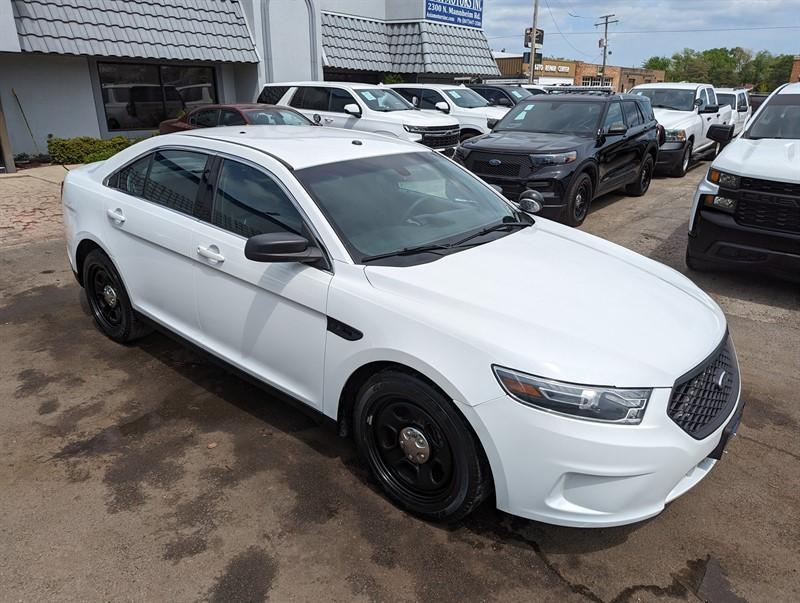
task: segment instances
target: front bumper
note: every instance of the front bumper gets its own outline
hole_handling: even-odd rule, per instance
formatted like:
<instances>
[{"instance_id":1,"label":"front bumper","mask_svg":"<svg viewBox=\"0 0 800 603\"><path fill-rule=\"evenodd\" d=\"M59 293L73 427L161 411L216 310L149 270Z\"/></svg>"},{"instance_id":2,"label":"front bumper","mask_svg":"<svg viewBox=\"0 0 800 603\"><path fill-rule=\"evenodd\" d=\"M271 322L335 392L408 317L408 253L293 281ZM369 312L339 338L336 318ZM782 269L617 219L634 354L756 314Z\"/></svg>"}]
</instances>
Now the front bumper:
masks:
<instances>
[{"instance_id":1,"label":"front bumper","mask_svg":"<svg viewBox=\"0 0 800 603\"><path fill-rule=\"evenodd\" d=\"M527 190L535 190L541 193L544 201L542 209L537 215L557 221L563 219L566 208L565 195L573 175L573 170L563 170L559 172L553 170L554 173L548 173L543 170L528 178L507 178L476 173L476 175L489 184L500 186L505 197L513 201L518 200L520 195Z\"/></svg>"},{"instance_id":2,"label":"front bumper","mask_svg":"<svg viewBox=\"0 0 800 603\"><path fill-rule=\"evenodd\" d=\"M565 417L530 408L506 396L472 407L463 408L484 445L493 473L498 508L509 513L537 521L573 527L607 527L627 524L643 520L661 512L667 503L682 495L702 480L716 463L722 438L727 441L738 422L743 404L740 398L724 424L703 440L695 440L670 420L666 412L671 389L662 388L654 390L642 423L637 426L603 424Z\"/></svg>"},{"instance_id":3,"label":"front bumper","mask_svg":"<svg viewBox=\"0 0 800 603\"><path fill-rule=\"evenodd\" d=\"M656 169L660 171L672 171L679 165L683 158L686 146L686 142L666 142L659 148L658 157L656 165Z\"/></svg>"}]
</instances>

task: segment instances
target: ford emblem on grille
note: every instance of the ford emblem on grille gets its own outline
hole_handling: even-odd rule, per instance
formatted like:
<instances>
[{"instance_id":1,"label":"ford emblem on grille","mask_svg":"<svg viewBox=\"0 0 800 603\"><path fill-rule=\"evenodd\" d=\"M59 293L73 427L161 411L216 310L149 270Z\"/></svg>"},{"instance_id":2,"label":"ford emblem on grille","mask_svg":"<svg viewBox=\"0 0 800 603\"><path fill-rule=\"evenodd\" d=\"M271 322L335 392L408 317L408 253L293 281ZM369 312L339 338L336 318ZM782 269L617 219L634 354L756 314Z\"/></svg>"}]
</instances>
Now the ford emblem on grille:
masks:
<instances>
[{"instance_id":1,"label":"ford emblem on grille","mask_svg":"<svg viewBox=\"0 0 800 603\"><path fill-rule=\"evenodd\" d=\"M502 161L498 159L490 159L488 162L489 165L494 167L498 166L502 164Z\"/></svg>"}]
</instances>

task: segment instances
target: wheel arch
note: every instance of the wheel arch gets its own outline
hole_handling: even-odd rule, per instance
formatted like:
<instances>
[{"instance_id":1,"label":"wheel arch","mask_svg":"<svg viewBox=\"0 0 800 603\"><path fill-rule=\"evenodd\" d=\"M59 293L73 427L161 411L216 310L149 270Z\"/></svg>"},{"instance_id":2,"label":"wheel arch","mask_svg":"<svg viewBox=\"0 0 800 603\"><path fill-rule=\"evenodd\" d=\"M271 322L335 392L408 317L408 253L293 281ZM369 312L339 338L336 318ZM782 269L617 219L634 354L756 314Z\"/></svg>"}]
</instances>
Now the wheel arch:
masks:
<instances>
[{"instance_id":1,"label":"wheel arch","mask_svg":"<svg viewBox=\"0 0 800 603\"><path fill-rule=\"evenodd\" d=\"M472 136L479 136L483 134L483 133L475 127L471 126L467 126L465 127L461 127L459 131L459 137L462 138L465 134L469 134Z\"/></svg>"},{"instance_id":2,"label":"wheel arch","mask_svg":"<svg viewBox=\"0 0 800 603\"><path fill-rule=\"evenodd\" d=\"M575 171L573 178L578 177L580 174L585 173L590 177L592 184L592 199L596 196L598 191L599 171L597 166L594 162L590 160L579 166Z\"/></svg>"},{"instance_id":3,"label":"wheel arch","mask_svg":"<svg viewBox=\"0 0 800 603\"><path fill-rule=\"evenodd\" d=\"M76 276L80 285L83 286L83 266L86 258L91 251L99 249L109 257L119 273L119 269L112 257L100 242L94 238L89 236L82 236L75 250L75 264Z\"/></svg>"}]
</instances>

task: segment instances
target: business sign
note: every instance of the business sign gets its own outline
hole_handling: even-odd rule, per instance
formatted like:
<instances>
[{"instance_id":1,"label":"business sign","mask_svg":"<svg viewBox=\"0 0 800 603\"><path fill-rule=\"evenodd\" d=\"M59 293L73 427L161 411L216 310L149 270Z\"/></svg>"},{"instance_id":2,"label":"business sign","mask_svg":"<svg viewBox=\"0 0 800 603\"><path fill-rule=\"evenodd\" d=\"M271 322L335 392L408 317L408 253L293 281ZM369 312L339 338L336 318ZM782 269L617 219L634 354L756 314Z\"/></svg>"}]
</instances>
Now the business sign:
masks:
<instances>
[{"instance_id":1,"label":"business sign","mask_svg":"<svg viewBox=\"0 0 800 603\"><path fill-rule=\"evenodd\" d=\"M472 27L478 28L482 27L483 0L425 0L425 18L428 20L441 22L456 25Z\"/></svg>"}]
</instances>

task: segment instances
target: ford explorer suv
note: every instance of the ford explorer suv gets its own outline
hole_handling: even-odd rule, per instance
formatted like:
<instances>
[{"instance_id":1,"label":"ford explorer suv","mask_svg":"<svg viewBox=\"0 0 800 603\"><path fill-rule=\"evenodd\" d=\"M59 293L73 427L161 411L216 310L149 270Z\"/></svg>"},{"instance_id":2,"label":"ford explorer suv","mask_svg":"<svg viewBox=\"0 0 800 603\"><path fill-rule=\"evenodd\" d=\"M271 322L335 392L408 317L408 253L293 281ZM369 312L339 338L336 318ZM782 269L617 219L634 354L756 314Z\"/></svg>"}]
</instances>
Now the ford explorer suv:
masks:
<instances>
[{"instance_id":1,"label":"ford explorer suv","mask_svg":"<svg viewBox=\"0 0 800 603\"><path fill-rule=\"evenodd\" d=\"M487 182L500 187L504 195L515 201L527 190L538 191L544 197L541 215L574 226L582 224L595 197L623 188L627 194L641 196L648 190L658 155L658 129L653 111L646 97L627 95L548 94L535 96L513 108L494 128L492 133L465 141L457 148L454 158Z\"/></svg>"},{"instance_id":2,"label":"ford explorer suv","mask_svg":"<svg viewBox=\"0 0 800 603\"><path fill-rule=\"evenodd\" d=\"M491 106L487 100L476 92L464 86L433 84L392 84L391 88L395 90L415 106L427 113L441 113L446 114L457 119L460 125L460 139L464 141L468 138L489 132L492 128L508 111L508 107L498 106Z\"/></svg>"},{"instance_id":3,"label":"ford explorer suv","mask_svg":"<svg viewBox=\"0 0 800 603\"><path fill-rule=\"evenodd\" d=\"M148 138L105 160L68 171L62 190L68 256L99 331L117 343L131 342L154 326L190 343L271 391L292 397L349 436L378 487L399 507L428 520L456 521L488 501L510 514L561 525L596 527L629 524L659 514L669 502L688 492L713 471L742 416L740 370L724 313L712 299L678 271L597 237L535 216L535 203L515 204L450 159L421 145L371 133L305 126L241 126L195 130ZM708 506L722 483L717 479L694 503ZM272 467L290 463L291 446L267 461ZM315 487L340 487L332 476ZM94 339L101 335L81 328L80 336Z\"/></svg>"},{"instance_id":4,"label":"ford explorer suv","mask_svg":"<svg viewBox=\"0 0 800 603\"><path fill-rule=\"evenodd\" d=\"M280 95L274 104L285 105L292 107L307 117L324 126L372 132L423 144L436 150L450 153L459 142L459 124L457 120L441 113L432 114L419 111L395 92L386 87L346 82L297 82L265 85L257 102L265 102Z\"/></svg>"},{"instance_id":5,"label":"ford explorer suv","mask_svg":"<svg viewBox=\"0 0 800 603\"><path fill-rule=\"evenodd\" d=\"M650 99L657 120L665 128L666 140L660 149L657 169L664 171L675 177L685 176L693 158L707 154L716 154L717 143L708 137L708 130L713 125L731 123L732 109L726 105L720 105L713 87L707 84L687 83L652 83L634 87L630 92Z\"/></svg>"},{"instance_id":6,"label":"ford explorer suv","mask_svg":"<svg viewBox=\"0 0 800 603\"><path fill-rule=\"evenodd\" d=\"M800 82L779 87L759 108L740 135L727 145L711 165L706 177L697 188L691 213L686 261L689 267L696 270L732 268L767 273L786 279L800 281ZM731 125L713 129L709 134L724 146L732 137Z\"/></svg>"},{"instance_id":7,"label":"ford explorer suv","mask_svg":"<svg viewBox=\"0 0 800 603\"><path fill-rule=\"evenodd\" d=\"M744 88L716 88L715 90L719 104L731 106L732 112L732 117L730 123L734 125L734 136L739 134L752 114L748 93Z\"/></svg>"}]
</instances>

